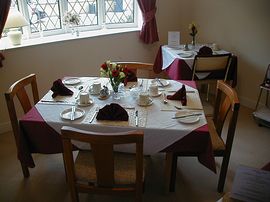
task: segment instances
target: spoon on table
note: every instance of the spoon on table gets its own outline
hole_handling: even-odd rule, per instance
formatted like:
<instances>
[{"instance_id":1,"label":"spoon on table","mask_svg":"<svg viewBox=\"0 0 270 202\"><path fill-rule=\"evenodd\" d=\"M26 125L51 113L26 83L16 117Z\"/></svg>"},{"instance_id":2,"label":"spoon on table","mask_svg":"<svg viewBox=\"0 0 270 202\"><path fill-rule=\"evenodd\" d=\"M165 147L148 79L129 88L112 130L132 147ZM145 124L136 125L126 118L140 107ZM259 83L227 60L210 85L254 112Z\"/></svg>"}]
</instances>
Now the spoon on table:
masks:
<instances>
[{"instance_id":1,"label":"spoon on table","mask_svg":"<svg viewBox=\"0 0 270 202\"><path fill-rule=\"evenodd\" d=\"M75 99L77 99L82 91L83 90L83 86L79 86L78 91L79 89L79 91L75 97Z\"/></svg>"},{"instance_id":2,"label":"spoon on table","mask_svg":"<svg viewBox=\"0 0 270 202\"><path fill-rule=\"evenodd\" d=\"M164 92L163 95L163 104L167 104L168 102L166 98L166 94Z\"/></svg>"}]
</instances>

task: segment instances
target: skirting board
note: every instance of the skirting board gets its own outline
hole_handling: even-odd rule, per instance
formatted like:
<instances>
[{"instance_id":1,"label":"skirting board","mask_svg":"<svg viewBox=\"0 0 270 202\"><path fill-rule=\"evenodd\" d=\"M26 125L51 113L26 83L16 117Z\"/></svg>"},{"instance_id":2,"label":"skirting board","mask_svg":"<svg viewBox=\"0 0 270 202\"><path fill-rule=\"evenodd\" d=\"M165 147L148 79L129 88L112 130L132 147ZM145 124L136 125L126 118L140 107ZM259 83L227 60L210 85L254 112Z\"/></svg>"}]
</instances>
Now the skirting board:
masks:
<instances>
[{"instance_id":1,"label":"skirting board","mask_svg":"<svg viewBox=\"0 0 270 202\"><path fill-rule=\"evenodd\" d=\"M12 130L10 122L3 122L5 123L0 123L0 134L8 132Z\"/></svg>"}]
</instances>

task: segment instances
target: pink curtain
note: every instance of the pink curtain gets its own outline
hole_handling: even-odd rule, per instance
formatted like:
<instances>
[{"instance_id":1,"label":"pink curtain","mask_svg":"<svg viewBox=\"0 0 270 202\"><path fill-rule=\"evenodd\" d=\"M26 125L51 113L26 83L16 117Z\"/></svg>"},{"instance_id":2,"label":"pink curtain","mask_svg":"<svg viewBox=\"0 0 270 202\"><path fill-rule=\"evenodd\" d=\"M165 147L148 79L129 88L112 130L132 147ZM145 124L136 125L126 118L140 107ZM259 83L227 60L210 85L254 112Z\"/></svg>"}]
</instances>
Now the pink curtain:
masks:
<instances>
[{"instance_id":1,"label":"pink curtain","mask_svg":"<svg viewBox=\"0 0 270 202\"><path fill-rule=\"evenodd\" d=\"M143 25L140 34L140 38L144 43L149 44L153 43L160 40L159 39L157 30L156 17L155 19L156 7L156 0L137 0L140 8L142 12L143 18Z\"/></svg>"},{"instance_id":2,"label":"pink curtain","mask_svg":"<svg viewBox=\"0 0 270 202\"><path fill-rule=\"evenodd\" d=\"M1 0L0 3L0 40L1 38L4 27L8 14L10 7L11 4L11 0ZM2 61L5 59L3 54L0 51L0 67L2 67L3 66Z\"/></svg>"}]
</instances>

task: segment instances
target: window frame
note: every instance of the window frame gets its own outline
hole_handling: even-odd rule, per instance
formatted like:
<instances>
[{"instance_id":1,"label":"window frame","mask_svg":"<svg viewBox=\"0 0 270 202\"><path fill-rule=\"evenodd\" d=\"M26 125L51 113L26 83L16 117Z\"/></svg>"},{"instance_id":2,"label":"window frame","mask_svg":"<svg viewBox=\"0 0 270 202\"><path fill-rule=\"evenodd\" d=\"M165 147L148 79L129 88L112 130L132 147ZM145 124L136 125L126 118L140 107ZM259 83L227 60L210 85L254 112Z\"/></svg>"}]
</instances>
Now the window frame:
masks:
<instances>
[{"instance_id":1,"label":"window frame","mask_svg":"<svg viewBox=\"0 0 270 202\"><path fill-rule=\"evenodd\" d=\"M88 31L93 31L105 29L109 29L130 28L134 28L138 27L140 18L138 17L140 13L139 7L137 1L138 0L133 0L133 23L127 23L107 24L105 23L106 19L105 6L105 0L96 0L97 10L97 25L90 26L86 25L86 26L82 25L77 27L79 31L83 32ZM27 38L35 38L43 36L49 36L69 33L71 30L68 26L64 25L63 20L64 15L67 11L68 5L68 1L66 0L58 0L59 4L60 24L60 29L51 30L47 31L39 32L31 32L31 28L30 25L22 28L24 36L25 34ZM17 5L19 10L25 17L28 22L30 22L30 18L28 9L27 0L17 0L18 5Z\"/></svg>"}]
</instances>

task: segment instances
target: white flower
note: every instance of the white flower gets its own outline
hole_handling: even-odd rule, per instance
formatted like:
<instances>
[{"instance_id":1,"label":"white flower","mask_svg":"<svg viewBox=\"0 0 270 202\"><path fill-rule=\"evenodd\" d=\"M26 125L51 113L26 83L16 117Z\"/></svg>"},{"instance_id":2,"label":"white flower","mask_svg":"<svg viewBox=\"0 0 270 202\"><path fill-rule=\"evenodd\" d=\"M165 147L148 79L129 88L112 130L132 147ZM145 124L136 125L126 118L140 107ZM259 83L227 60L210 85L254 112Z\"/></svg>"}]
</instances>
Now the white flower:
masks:
<instances>
[{"instance_id":1,"label":"white flower","mask_svg":"<svg viewBox=\"0 0 270 202\"><path fill-rule=\"evenodd\" d=\"M68 12L64 15L64 19L63 20L65 24L75 25L79 25L80 23L80 15L76 13Z\"/></svg>"}]
</instances>

